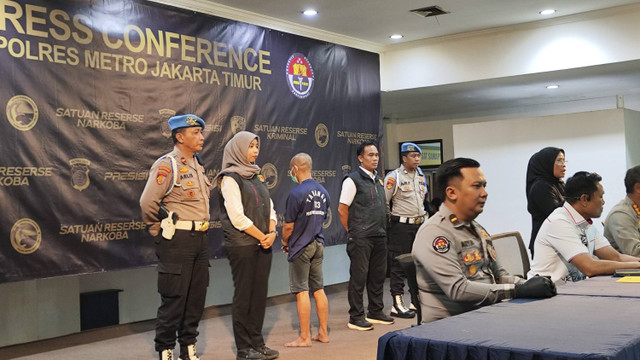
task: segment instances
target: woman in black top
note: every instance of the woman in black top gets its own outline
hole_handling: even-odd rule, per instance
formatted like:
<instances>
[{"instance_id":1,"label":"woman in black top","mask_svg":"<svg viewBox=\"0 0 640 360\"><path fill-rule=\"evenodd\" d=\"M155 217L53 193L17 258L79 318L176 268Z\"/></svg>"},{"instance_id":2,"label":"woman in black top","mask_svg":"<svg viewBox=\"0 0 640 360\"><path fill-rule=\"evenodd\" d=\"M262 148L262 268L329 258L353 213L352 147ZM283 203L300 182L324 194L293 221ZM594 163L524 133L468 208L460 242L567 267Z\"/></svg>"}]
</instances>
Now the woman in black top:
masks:
<instances>
[{"instance_id":1,"label":"woman in black top","mask_svg":"<svg viewBox=\"0 0 640 360\"><path fill-rule=\"evenodd\" d=\"M527 167L526 184L526 192L527 196L528 210L532 217L532 229L529 247L532 257L534 256L534 243L538 232L543 222L553 211L564 203L564 198L565 188L562 179L565 175L566 165L564 150L559 148L551 147L546 147L533 155L530 159Z\"/></svg>"}]
</instances>

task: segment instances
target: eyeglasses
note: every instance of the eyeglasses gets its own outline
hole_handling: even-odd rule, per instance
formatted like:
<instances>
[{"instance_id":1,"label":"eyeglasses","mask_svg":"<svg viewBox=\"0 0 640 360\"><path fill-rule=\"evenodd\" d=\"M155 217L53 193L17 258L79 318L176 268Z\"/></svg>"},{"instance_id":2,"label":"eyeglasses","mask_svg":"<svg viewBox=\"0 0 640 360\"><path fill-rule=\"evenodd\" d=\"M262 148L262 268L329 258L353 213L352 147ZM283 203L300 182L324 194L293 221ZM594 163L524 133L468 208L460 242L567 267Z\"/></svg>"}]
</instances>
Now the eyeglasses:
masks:
<instances>
[{"instance_id":1,"label":"eyeglasses","mask_svg":"<svg viewBox=\"0 0 640 360\"><path fill-rule=\"evenodd\" d=\"M568 163L568 161L566 160L557 160L556 159L555 164L562 165L564 165Z\"/></svg>"}]
</instances>

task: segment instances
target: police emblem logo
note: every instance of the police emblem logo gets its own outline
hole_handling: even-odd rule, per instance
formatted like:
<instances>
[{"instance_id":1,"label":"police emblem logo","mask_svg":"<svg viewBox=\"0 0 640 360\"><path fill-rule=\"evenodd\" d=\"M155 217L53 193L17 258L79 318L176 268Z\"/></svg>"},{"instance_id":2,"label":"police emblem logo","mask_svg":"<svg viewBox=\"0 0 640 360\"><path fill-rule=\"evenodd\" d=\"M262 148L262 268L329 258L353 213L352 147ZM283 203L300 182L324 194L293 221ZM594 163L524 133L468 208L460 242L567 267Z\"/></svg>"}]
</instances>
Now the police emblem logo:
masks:
<instances>
[{"instance_id":1,"label":"police emblem logo","mask_svg":"<svg viewBox=\"0 0 640 360\"><path fill-rule=\"evenodd\" d=\"M468 271L470 275L475 275L477 272L477 267L474 263L474 265L471 265L468 267Z\"/></svg>"},{"instance_id":2,"label":"police emblem logo","mask_svg":"<svg viewBox=\"0 0 640 360\"><path fill-rule=\"evenodd\" d=\"M90 184L89 171L89 167L91 163L88 159L81 158L70 159L69 163L71 166L71 182L74 189L81 191L87 188Z\"/></svg>"},{"instance_id":3,"label":"police emblem logo","mask_svg":"<svg viewBox=\"0 0 640 360\"><path fill-rule=\"evenodd\" d=\"M187 184L187 186L193 186L196 184L194 182L190 181L188 181Z\"/></svg>"},{"instance_id":4,"label":"police emblem logo","mask_svg":"<svg viewBox=\"0 0 640 360\"><path fill-rule=\"evenodd\" d=\"M18 252L22 254L30 254L36 251L40 246L42 239L41 230L36 222L28 218L22 218L15 223L11 229L10 238L12 247Z\"/></svg>"},{"instance_id":5,"label":"police emblem logo","mask_svg":"<svg viewBox=\"0 0 640 360\"><path fill-rule=\"evenodd\" d=\"M277 185L278 181L278 176L277 169L274 165L270 163L267 163L262 166L261 172L264 177L264 181L268 189L272 189Z\"/></svg>"},{"instance_id":6,"label":"police emblem logo","mask_svg":"<svg viewBox=\"0 0 640 360\"><path fill-rule=\"evenodd\" d=\"M313 88L314 80L314 72L308 59L303 55L299 53L295 53L289 57L286 67L286 77L287 83L292 94L300 99L308 98Z\"/></svg>"},{"instance_id":7,"label":"police emblem logo","mask_svg":"<svg viewBox=\"0 0 640 360\"><path fill-rule=\"evenodd\" d=\"M157 177L156 178L156 182L158 185L162 185L165 181L167 177L167 174L163 173L158 173Z\"/></svg>"},{"instance_id":8,"label":"police emblem logo","mask_svg":"<svg viewBox=\"0 0 640 360\"><path fill-rule=\"evenodd\" d=\"M6 108L6 116L11 125L18 130L23 131L27 131L34 127L37 122L39 115L39 111L34 101L29 97L22 95L18 95L11 98L8 102Z\"/></svg>"},{"instance_id":9,"label":"police emblem logo","mask_svg":"<svg viewBox=\"0 0 640 360\"><path fill-rule=\"evenodd\" d=\"M327 229L331 224L332 220L332 213L330 208L327 208L326 218L324 220L322 226L323 229Z\"/></svg>"},{"instance_id":10,"label":"police emblem logo","mask_svg":"<svg viewBox=\"0 0 640 360\"><path fill-rule=\"evenodd\" d=\"M244 117L240 116L235 116L231 117L231 127L232 133L235 135L237 133L246 129L246 120Z\"/></svg>"},{"instance_id":11,"label":"police emblem logo","mask_svg":"<svg viewBox=\"0 0 640 360\"><path fill-rule=\"evenodd\" d=\"M329 132L327 126L322 123L321 123L316 126L315 131L315 135L316 143L320 148L324 147L328 144L329 138Z\"/></svg>"},{"instance_id":12,"label":"police emblem logo","mask_svg":"<svg viewBox=\"0 0 640 360\"><path fill-rule=\"evenodd\" d=\"M474 260L474 256L470 253L466 253L463 258L463 262L468 263L472 263Z\"/></svg>"},{"instance_id":13,"label":"police emblem logo","mask_svg":"<svg viewBox=\"0 0 640 360\"><path fill-rule=\"evenodd\" d=\"M197 121L195 117L188 116L185 121L187 125L191 126L195 126L197 123Z\"/></svg>"},{"instance_id":14,"label":"police emblem logo","mask_svg":"<svg viewBox=\"0 0 640 360\"><path fill-rule=\"evenodd\" d=\"M185 166L181 168L180 168L179 172L184 173L188 172L190 170Z\"/></svg>"},{"instance_id":15,"label":"police emblem logo","mask_svg":"<svg viewBox=\"0 0 640 360\"><path fill-rule=\"evenodd\" d=\"M417 151L414 146L410 145L408 147L407 145L407 150L408 152L412 152Z\"/></svg>"},{"instance_id":16,"label":"police emblem logo","mask_svg":"<svg viewBox=\"0 0 640 360\"><path fill-rule=\"evenodd\" d=\"M433 245L433 247L436 252L443 254L448 252L450 248L450 244L449 240L445 237L441 236L434 238Z\"/></svg>"},{"instance_id":17,"label":"police emblem logo","mask_svg":"<svg viewBox=\"0 0 640 360\"><path fill-rule=\"evenodd\" d=\"M168 123L169 118L170 118L176 115L176 112L170 109L160 109L159 112L159 119L161 126L161 132L164 137L169 138L171 137L171 133L172 133L171 129Z\"/></svg>"},{"instance_id":18,"label":"police emblem logo","mask_svg":"<svg viewBox=\"0 0 640 360\"><path fill-rule=\"evenodd\" d=\"M396 179L392 177L390 177L387 179L386 188L387 190L391 190L394 186L396 182Z\"/></svg>"}]
</instances>

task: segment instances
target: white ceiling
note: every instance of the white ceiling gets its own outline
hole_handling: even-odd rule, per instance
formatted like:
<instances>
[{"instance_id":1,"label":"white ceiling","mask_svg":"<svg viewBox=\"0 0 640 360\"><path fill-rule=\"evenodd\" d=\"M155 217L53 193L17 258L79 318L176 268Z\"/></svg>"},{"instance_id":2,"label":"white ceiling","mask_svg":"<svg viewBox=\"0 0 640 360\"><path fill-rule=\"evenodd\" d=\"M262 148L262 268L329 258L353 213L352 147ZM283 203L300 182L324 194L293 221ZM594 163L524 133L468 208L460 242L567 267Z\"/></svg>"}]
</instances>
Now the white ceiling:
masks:
<instances>
[{"instance_id":1,"label":"white ceiling","mask_svg":"<svg viewBox=\"0 0 640 360\"><path fill-rule=\"evenodd\" d=\"M280 20L287 23L343 35L383 47L399 43L537 21L637 3L640 1L622 0L427 0L312 0L215 0L214 3ZM616 107L616 95L623 95L625 107L640 110L640 61L625 62L584 68L414 89L386 92L382 93L382 109L384 117L398 119L417 118L431 120L519 113L534 114L544 114L550 111L566 112L591 110ZM410 10L436 5L451 13L427 18L412 14ZM312 7L320 13L314 18L305 17L300 12ZM557 13L543 18L538 12L547 8L557 9ZM551 91L544 88L551 81L563 83L561 88ZM405 37L399 41L389 39L390 34L402 33Z\"/></svg>"}]
</instances>

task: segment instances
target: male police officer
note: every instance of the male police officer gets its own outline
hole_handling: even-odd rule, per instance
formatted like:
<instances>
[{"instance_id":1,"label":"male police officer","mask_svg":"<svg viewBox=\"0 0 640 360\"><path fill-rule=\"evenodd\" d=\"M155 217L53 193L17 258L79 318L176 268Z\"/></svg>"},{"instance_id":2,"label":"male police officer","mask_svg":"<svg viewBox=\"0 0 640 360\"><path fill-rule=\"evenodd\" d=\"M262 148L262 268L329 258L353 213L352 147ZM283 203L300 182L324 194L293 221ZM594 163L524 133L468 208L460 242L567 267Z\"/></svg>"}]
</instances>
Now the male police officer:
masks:
<instances>
[{"instance_id":1,"label":"male police officer","mask_svg":"<svg viewBox=\"0 0 640 360\"><path fill-rule=\"evenodd\" d=\"M457 158L444 162L437 171L436 178L439 194L445 200L439 211L420 227L415 239L412 253L416 266L417 280L424 322L429 322L468 311L506 299L517 297L547 297L554 296L556 292L553 282L547 277L535 276L526 281L520 277L510 276L497 260L496 254L488 234L474 219L482 212L487 199L486 180L476 160L465 158Z\"/></svg>"},{"instance_id":2,"label":"male police officer","mask_svg":"<svg viewBox=\"0 0 640 360\"><path fill-rule=\"evenodd\" d=\"M421 150L415 143L405 142L401 146L402 165L395 170L389 172L384 179L387 210L390 215L390 225L388 231L388 252L391 259L390 270L390 288L393 301L391 315L402 318L411 318L415 316L415 311L405 306L403 299L405 275L396 257L402 254L411 252L416 232L425 219L424 201L427 191L425 176L419 166L422 154Z\"/></svg>"},{"instance_id":3,"label":"male police officer","mask_svg":"<svg viewBox=\"0 0 640 360\"><path fill-rule=\"evenodd\" d=\"M158 159L151 167L148 180L140 200L143 220L149 227L150 233L156 237L156 251L158 258L158 291L161 296L161 304L157 312L155 348L159 353L161 360L172 360L177 336L180 346L180 359L197 360L195 344L198 333L197 328L204 310L206 291L209 280L208 230L210 183L196 153L202 150L204 138L202 132L206 124L202 119L194 115L173 116L168 120L174 144L173 151Z\"/></svg>"}]
</instances>

